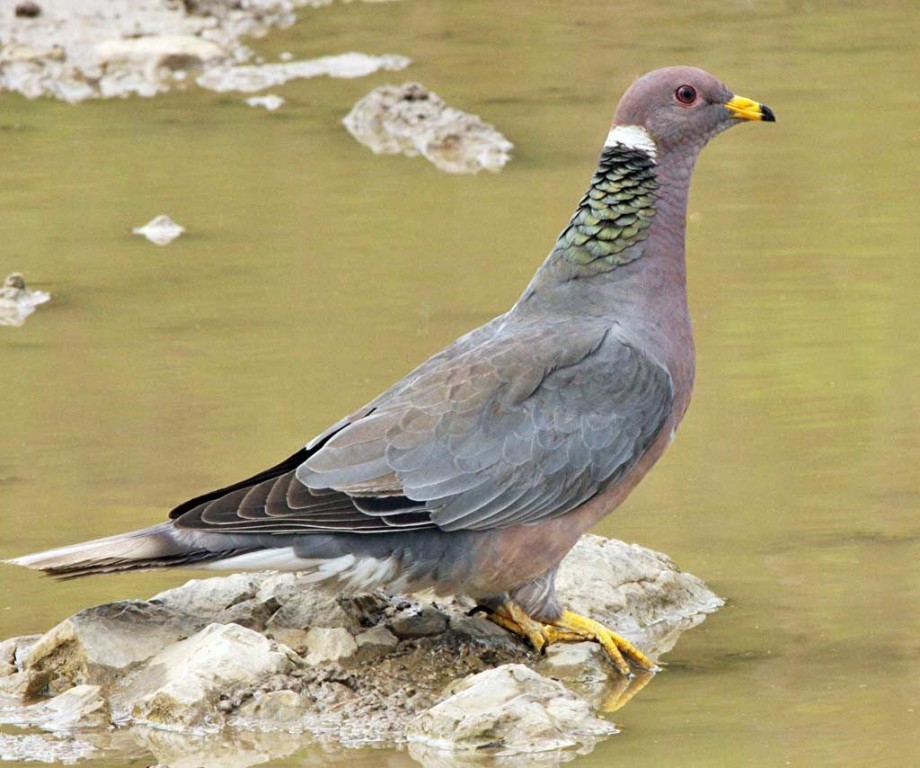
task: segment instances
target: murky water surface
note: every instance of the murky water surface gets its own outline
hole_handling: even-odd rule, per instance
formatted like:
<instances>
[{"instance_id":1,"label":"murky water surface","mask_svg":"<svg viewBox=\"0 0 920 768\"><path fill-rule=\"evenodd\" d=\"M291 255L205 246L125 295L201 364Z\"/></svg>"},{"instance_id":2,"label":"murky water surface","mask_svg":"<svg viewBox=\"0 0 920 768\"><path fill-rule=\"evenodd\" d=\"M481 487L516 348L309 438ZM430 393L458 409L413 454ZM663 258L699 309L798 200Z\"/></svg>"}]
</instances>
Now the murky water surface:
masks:
<instances>
[{"instance_id":1,"label":"murky water surface","mask_svg":"<svg viewBox=\"0 0 920 768\"><path fill-rule=\"evenodd\" d=\"M554 3L409 1L337 6L303 14L299 24L257 44L270 60L285 50L304 58L353 50L401 53L415 60L407 72L355 80L291 82L277 90L288 102L277 114L245 107L242 96L193 91L158 98L68 105L4 95L0 104L0 272L18 271L55 297L20 328L0 328L0 486L3 521L0 557L155 523L173 503L273 463L453 338L510 306L541 260L587 184L616 100L635 75L661 65L692 62L720 75L738 92L773 106L778 124L745 126L713 142L699 164L691 201L689 256L700 374L689 416L665 460L599 532L662 549L729 599L729 606L683 637L663 674L615 718L623 729L577 765L684 766L889 766L914 764L920 754L920 426L920 323L917 200L917 7L907 0L873 8L842 2ZM353 103L377 84L417 79L459 108L480 114L516 143L515 159L499 174L452 178L419 159L373 156L338 125ZM189 573L153 574L56 584L19 569L0 568L0 638L43 630L84 605L153 593L184 581ZM413 764L406 753L329 754L307 747L272 764ZM166 212L189 231L161 249L129 231Z\"/></svg>"}]
</instances>

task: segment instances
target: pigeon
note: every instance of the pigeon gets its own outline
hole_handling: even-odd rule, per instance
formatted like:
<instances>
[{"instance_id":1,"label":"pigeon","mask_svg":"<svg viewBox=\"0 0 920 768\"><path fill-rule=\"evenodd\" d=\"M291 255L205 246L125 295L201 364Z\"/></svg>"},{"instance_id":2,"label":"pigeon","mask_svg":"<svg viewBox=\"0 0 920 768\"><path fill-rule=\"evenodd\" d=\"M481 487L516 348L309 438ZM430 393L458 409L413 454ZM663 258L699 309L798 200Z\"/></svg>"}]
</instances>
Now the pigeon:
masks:
<instances>
[{"instance_id":1,"label":"pigeon","mask_svg":"<svg viewBox=\"0 0 920 768\"><path fill-rule=\"evenodd\" d=\"M620 673L656 668L652 659L604 624L565 609L554 590L557 566L583 533L615 509L664 453L689 405L696 362L686 292L685 239L688 191L695 162L704 145L717 134L744 121L776 121L770 108L735 94L711 74L690 66L654 70L634 81L620 101L590 184L542 265L511 309L448 345L373 400L331 426L285 460L249 478L196 497L173 508L167 522L118 535L9 560L60 578L181 566L210 569L306 571L306 580L351 594L382 588L399 593L427 590L470 597L496 623L542 649L553 642L590 640L601 644Z\"/></svg>"}]
</instances>

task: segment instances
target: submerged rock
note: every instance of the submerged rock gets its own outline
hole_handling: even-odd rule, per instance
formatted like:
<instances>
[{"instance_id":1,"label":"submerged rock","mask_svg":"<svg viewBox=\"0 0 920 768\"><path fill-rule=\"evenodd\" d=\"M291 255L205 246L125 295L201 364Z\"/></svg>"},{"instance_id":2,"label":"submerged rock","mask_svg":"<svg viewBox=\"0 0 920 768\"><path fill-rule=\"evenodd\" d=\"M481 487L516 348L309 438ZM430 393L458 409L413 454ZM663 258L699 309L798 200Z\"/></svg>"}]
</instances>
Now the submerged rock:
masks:
<instances>
[{"instance_id":1,"label":"submerged rock","mask_svg":"<svg viewBox=\"0 0 920 768\"><path fill-rule=\"evenodd\" d=\"M147 600L116 603L84 610L38 637L16 638L0 643L0 721L54 730L63 722L75 728L97 728L81 732L104 749L120 749L104 742L101 723L126 727L159 756L183 749L199 750L181 734L214 734L200 744L201 754L225 754L218 732L231 741L244 731L313 734L339 746L411 741L411 754L427 765L448 765L454 752L462 762L492 751L515 764L529 750L544 750L529 757L558 763L586 750L615 729L592 715L592 708L618 709L654 677L650 673L630 681L616 674L602 650L593 643L553 646L542 657L517 638L474 612L471 601L374 594L351 598L323 590L298 573L245 573L191 581ZM671 647L679 632L722 603L696 578L680 572L669 558L639 547L586 535L564 562L558 579L562 601L638 640L642 650L655 656ZM241 747L240 766L260 762L259 755L294 753L299 742L294 737Z\"/></svg>"},{"instance_id":2,"label":"submerged rock","mask_svg":"<svg viewBox=\"0 0 920 768\"><path fill-rule=\"evenodd\" d=\"M168 2L161 0L136 0L116 2L109 0L42 0L41 8L32 2L21 2L14 13L0 14L0 89L16 91L28 97L50 96L69 102L134 95L151 96L188 83L190 74L205 73L202 85L223 90L236 90L235 81L247 84L242 90L257 90L268 85L251 86L255 83L280 83L293 78L327 74L340 77L357 77L384 68L403 68L409 61L401 57L374 57L363 54L346 54L309 61L260 66L243 66L255 57L242 39L264 35L270 28L288 26L295 21L294 10L299 7L317 7L330 4L322 0L191 0Z\"/></svg>"},{"instance_id":3,"label":"submerged rock","mask_svg":"<svg viewBox=\"0 0 920 768\"><path fill-rule=\"evenodd\" d=\"M143 226L132 229L133 234L145 236L149 241L161 246L168 244L185 232L185 228L175 222L168 215L159 215Z\"/></svg>"},{"instance_id":4,"label":"submerged rock","mask_svg":"<svg viewBox=\"0 0 920 768\"><path fill-rule=\"evenodd\" d=\"M230 91L253 92L276 86L294 79L304 79L326 76L337 78L353 78L365 76L381 70L391 71L404 69L411 61L406 57L390 54L376 56L354 52L294 62L256 65L214 67L197 78L197 83L204 88L220 92Z\"/></svg>"},{"instance_id":5,"label":"submerged rock","mask_svg":"<svg viewBox=\"0 0 920 768\"><path fill-rule=\"evenodd\" d=\"M267 95L247 98L245 101L247 105L256 108L261 107L269 111L275 111L285 104L285 100L274 94L265 94Z\"/></svg>"},{"instance_id":6,"label":"submerged rock","mask_svg":"<svg viewBox=\"0 0 920 768\"><path fill-rule=\"evenodd\" d=\"M37 306L50 300L51 296L47 292L27 289L22 273L15 272L8 275L0 288L0 326L19 326L23 325L27 317L32 314Z\"/></svg>"},{"instance_id":7,"label":"submerged rock","mask_svg":"<svg viewBox=\"0 0 920 768\"><path fill-rule=\"evenodd\" d=\"M478 117L447 106L441 97L417 83L407 83L400 86L386 85L373 90L358 102L343 120L343 124L352 136L377 154L404 154L411 157L421 155L440 169L450 173L471 174L484 169L496 172L508 162L513 145L492 126L484 122Z\"/></svg>"}]
</instances>

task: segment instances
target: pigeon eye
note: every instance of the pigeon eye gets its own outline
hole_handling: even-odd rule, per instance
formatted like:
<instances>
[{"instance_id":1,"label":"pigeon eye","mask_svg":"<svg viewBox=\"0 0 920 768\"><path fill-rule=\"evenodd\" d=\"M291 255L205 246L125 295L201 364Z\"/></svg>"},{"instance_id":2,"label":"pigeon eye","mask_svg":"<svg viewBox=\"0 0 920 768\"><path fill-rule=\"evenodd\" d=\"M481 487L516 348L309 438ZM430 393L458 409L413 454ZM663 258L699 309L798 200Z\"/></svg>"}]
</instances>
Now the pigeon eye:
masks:
<instances>
[{"instance_id":1,"label":"pigeon eye","mask_svg":"<svg viewBox=\"0 0 920 768\"><path fill-rule=\"evenodd\" d=\"M692 86L684 84L676 89L675 94L676 99L682 104L689 105L695 102L697 98L697 90Z\"/></svg>"}]
</instances>

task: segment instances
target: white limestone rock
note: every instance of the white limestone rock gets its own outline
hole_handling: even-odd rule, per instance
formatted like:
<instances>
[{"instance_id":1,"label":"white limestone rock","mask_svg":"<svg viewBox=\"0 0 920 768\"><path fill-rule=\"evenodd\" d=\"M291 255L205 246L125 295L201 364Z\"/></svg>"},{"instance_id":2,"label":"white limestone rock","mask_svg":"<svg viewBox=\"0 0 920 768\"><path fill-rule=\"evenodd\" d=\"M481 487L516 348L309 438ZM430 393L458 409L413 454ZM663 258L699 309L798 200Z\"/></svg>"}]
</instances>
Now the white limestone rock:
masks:
<instances>
[{"instance_id":1,"label":"white limestone rock","mask_svg":"<svg viewBox=\"0 0 920 768\"><path fill-rule=\"evenodd\" d=\"M349 79L365 76L381 70L392 71L404 69L411 62L407 57L393 54L371 55L357 51L307 60L267 64L214 67L197 77L197 83L202 87L219 92L233 91L254 92L277 86L294 79L306 79L324 76Z\"/></svg>"},{"instance_id":2,"label":"white limestone rock","mask_svg":"<svg viewBox=\"0 0 920 768\"><path fill-rule=\"evenodd\" d=\"M124 709L135 722L180 731L198 728L217 730L223 725L219 705L221 697L230 697L241 691L252 691L272 676L287 674L300 664L299 658L289 649L272 642L257 632L232 624L210 624L194 636L171 645L149 661L127 689L119 692L113 700L113 710L117 720Z\"/></svg>"},{"instance_id":3,"label":"white limestone rock","mask_svg":"<svg viewBox=\"0 0 920 768\"><path fill-rule=\"evenodd\" d=\"M594 683L606 681L610 676L618 674L611 664L604 650L599 644L592 642L582 642L580 643L559 643L547 647L542 658L536 668L538 672L553 679L564 680L568 683Z\"/></svg>"},{"instance_id":4,"label":"white limestone rock","mask_svg":"<svg viewBox=\"0 0 920 768\"><path fill-rule=\"evenodd\" d=\"M23 275L17 271L8 275L0 288L0 326L19 326L23 325L27 317L32 314L37 306L50 300L51 296L46 292L27 288Z\"/></svg>"},{"instance_id":5,"label":"white limestone rock","mask_svg":"<svg viewBox=\"0 0 920 768\"><path fill-rule=\"evenodd\" d=\"M407 729L408 740L451 752L477 752L503 756L525 753L534 753L591 746L598 740L617 731L612 724L594 716L588 703L557 682L547 679L522 664L508 664L461 680L449 687L442 701L410 722Z\"/></svg>"},{"instance_id":6,"label":"white limestone rock","mask_svg":"<svg viewBox=\"0 0 920 768\"><path fill-rule=\"evenodd\" d=\"M374 646L386 648L392 648L396 646L399 641L397 637L389 631L385 625L379 625L370 629L355 636L355 641L358 648L369 646Z\"/></svg>"},{"instance_id":7,"label":"white limestone rock","mask_svg":"<svg viewBox=\"0 0 920 768\"><path fill-rule=\"evenodd\" d=\"M146 224L140 227L137 227L132 230L133 234L143 236L154 244L162 246L167 245L177 238L185 232L185 228L174 221L166 214L157 216Z\"/></svg>"},{"instance_id":8,"label":"white limestone rock","mask_svg":"<svg viewBox=\"0 0 920 768\"><path fill-rule=\"evenodd\" d=\"M725 603L698 578L682 571L668 556L641 546L589 534L582 537L560 565L556 580L557 590L563 603L571 610L604 623L636 644L650 656L656 657L672 648L681 632L701 622L707 614L715 611Z\"/></svg>"},{"instance_id":9,"label":"white limestone rock","mask_svg":"<svg viewBox=\"0 0 920 768\"><path fill-rule=\"evenodd\" d=\"M86 609L56 625L31 646L22 661L22 668L30 677L30 693L45 691L55 694L77 685L88 684L104 685L109 683L121 672L148 659L201 627L203 622L187 614L141 601L124 601Z\"/></svg>"},{"instance_id":10,"label":"white limestone rock","mask_svg":"<svg viewBox=\"0 0 920 768\"><path fill-rule=\"evenodd\" d=\"M108 726L110 722L107 703L99 686L91 685L78 685L51 699L25 706L14 703L0 704L0 723L29 727L38 727L45 730L57 732Z\"/></svg>"},{"instance_id":11,"label":"white limestone rock","mask_svg":"<svg viewBox=\"0 0 920 768\"><path fill-rule=\"evenodd\" d=\"M285 100L275 94L267 94L262 96L256 96L247 98L245 102L248 106L256 108L261 107L269 111L275 111L285 104Z\"/></svg>"},{"instance_id":12,"label":"white limestone rock","mask_svg":"<svg viewBox=\"0 0 920 768\"><path fill-rule=\"evenodd\" d=\"M376 88L360 100L343 120L344 126L353 137L377 154L404 154L410 157L421 155L441 170L457 174L475 174L482 170L499 171L509 160L514 145L494 128L478 117L448 106L441 97L418 83L409 82L399 86L387 85Z\"/></svg>"},{"instance_id":13,"label":"white limestone rock","mask_svg":"<svg viewBox=\"0 0 920 768\"><path fill-rule=\"evenodd\" d=\"M308 630L306 639L307 649L306 663L314 665L326 662L336 662L351 656L357 651L357 645L355 639L346 629L339 627L333 628L315 627Z\"/></svg>"}]
</instances>

